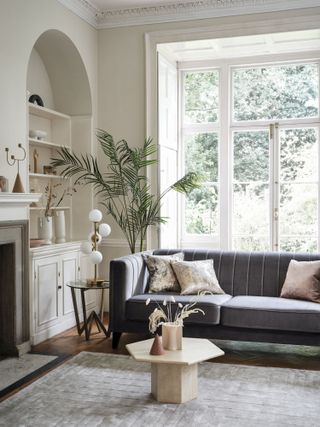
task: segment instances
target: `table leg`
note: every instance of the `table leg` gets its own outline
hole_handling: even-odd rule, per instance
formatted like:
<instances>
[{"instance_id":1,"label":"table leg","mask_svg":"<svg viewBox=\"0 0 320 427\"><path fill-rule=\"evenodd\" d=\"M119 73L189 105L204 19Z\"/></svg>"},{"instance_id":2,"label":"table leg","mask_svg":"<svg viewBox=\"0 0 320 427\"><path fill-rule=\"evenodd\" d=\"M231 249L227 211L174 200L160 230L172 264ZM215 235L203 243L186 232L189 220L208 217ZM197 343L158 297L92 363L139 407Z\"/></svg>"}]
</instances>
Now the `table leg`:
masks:
<instances>
[{"instance_id":1,"label":"table leg","mask_svg":"<svg viewBox=\"0 0 320 427\"><path fill-rule=\"evenodd\" d=\"M86 312L85 295L85 290L83 289L81 289L81 297L83 313L83 327L85 331L85 336L86 340L89 340L89 334L87 318Z\"/></svg>"},{"instance_id":2,"label":"table leg","mask_svg":"<svg viewBox=\"0 0 320 427\"><path fill-rule=\"evenodd\" d=\"M75 314L77 329L78 335L81 335L82 331L80 324L78 308L76 298L75 289L71 287L71 291L73 304Z\"/></svg>"},{"instance_id":3,"label":"table leg","mask_svg":"<svg viewBox=\"0 0 320 427\"><path fill-rule=\"evenodd\" d=\"M104 289L102 289L101 294L100 310L100 318L102 323L103 323L104 307Z\"/></svg>"},{"instance_id":4,"label":"table leg","mask_svg":"<svg viewBox=\"0 0 320 427\"><path fill-rule=\"evenodd\" d=\"M151 366L151 392L157 401L165 403L183 403L196 398L198 393L198 373L197 364L187 365L152 363Z\"/></svg>"}]
</instances>

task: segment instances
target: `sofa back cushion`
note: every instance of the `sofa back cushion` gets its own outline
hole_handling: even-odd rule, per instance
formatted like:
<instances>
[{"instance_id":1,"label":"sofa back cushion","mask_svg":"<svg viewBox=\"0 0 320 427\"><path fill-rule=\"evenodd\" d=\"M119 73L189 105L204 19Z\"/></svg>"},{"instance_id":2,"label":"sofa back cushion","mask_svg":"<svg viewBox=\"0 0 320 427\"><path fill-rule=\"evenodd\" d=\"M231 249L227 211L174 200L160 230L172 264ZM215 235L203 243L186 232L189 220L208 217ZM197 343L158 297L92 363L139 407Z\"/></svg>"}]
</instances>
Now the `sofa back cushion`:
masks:
<instances>
[{"instance_id":1,"label":"sofa back cushion","mask_svg":"<svg viewBox=\"0 0 320 427\"><path fill-rule=\"evenodd\" d=\"M288 252L247 252L193 249L172 249L168 250L164 249L154 250L154 255L167 255L180 251L184 252L185 257L185 261L191 261L205 259L214 259L214 268L220 285L224 292L234 296L239 295L268 296L272 297L279 296L285 279L290 260L293 259L300 261L311 261L320 259L320 254L286 253Z\"/></svg>"}]
</instances>

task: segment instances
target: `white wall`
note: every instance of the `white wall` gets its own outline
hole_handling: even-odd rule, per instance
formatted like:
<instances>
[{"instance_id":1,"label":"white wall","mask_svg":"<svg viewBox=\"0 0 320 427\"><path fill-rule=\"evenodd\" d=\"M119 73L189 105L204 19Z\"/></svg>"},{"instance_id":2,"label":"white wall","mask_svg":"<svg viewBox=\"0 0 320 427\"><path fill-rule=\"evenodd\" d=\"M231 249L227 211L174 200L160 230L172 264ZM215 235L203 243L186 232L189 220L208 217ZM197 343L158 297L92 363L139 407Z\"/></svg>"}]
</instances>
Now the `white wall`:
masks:
<instances>
[{"instance_id":1,"label":"white wall","mask_svg":"<svg viewBox=\"0 0 320 427\"><path fill-rule=\"evenodd\" d=\"M30 95L35 94L40 94L45 106L51 109L55 109L54 99L50 80L45 66L39 54L36 49L33 49L31 53L28 69L27 76L27 89L30 93Z\"/></svg>"},{"instance_id":2,"label":"white wall","mask_svg":"<svg viewBox=\"0 0 320 427\"><path fill-rule=\"evenodd\" d=\"M91 90L93 106L93 126L96 127L97 107L97 31L55 0L30 0L26 1L16 0L1 0L0 9L0 91L2 101L0 107L0 174L9 178L9 188L12 189L16 173L16 168L7 166L4 147L9 147L18 154L17 147L18 143L26 144L27 132L27 119L26 98L28 61L34 45L41 34L50 29L56 29L66 34L76 46L83 60L88 76ZM21 167L21 174L24 186L27 189L27 173L28 165L26 160Z\"/></svg>"}]
</instances>

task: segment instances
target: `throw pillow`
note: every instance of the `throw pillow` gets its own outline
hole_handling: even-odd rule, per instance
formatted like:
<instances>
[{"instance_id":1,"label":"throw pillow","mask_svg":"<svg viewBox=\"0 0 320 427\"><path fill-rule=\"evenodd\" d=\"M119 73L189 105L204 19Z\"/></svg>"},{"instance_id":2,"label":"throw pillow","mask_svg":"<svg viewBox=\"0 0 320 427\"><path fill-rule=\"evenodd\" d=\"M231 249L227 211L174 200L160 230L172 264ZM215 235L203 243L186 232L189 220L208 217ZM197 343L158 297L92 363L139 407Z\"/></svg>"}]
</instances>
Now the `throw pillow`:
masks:
<instances>
[{"instance_id":1,"label":"throw pillow","mask_svg":"<svg viewBox=\"0 0 320 427\"><path fill-rule=\"evenodd\" d=\"M171 266L170 261L177 260L184 260L184 255L182 252L171 255L157 256L159 255L143 255L144 260L145 260L150 277L149 280L149 293L156 292L168 291L175 292L180 292L180 287L176 277Z\"/></svg>"},{"instance_id":2,"label":"throw pillow","mask_svg":"<svg viewBox=\"0 0 320 427\"><path fill-rule=\"evenodd\" d=\"M320 303L320 261L301 261L291 260L289 265L284 284L282 288L280 297L294 299L301 299L310 301Z\"/></svg>"},{"instance_id":3,"label":"throw pillow","mask_svg":"<svg viewBox=\"0 0 320 427\"><path fill-rule=\"evenodd\" d=\"M217 279L212 258L207 260L191 261L172 261L171 264L179 282L181 289L181 295L197 294L202 291L207 291L216 294L224 294L224 292L220 286Z\"/></svg>"}]
</instances>

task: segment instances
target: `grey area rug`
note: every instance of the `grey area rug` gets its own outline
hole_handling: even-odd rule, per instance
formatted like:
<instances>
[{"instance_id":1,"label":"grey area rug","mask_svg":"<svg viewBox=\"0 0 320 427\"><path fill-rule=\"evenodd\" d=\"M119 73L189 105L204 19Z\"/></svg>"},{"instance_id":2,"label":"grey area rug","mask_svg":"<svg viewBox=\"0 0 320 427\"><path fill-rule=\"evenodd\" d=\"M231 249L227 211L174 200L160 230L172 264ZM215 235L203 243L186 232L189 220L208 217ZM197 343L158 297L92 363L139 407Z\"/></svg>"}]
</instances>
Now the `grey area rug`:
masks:
<instances>
[{"instance_id":1,"label":"grey area rug","mask_svg":"<svg viewBox=\"0 0 320 427\"><path fill-rule=\"evenodd\" d=\"M10 385L20 380L26 376L39 369L57 358L57 356L53 356L38 354L33 354L27 353L18 357L14 357L6 358L0 361L0 390L4 389Z\"/></svg>"},{"instance_id":2,"label":"grey area rug","mask_svg":"<svg viewBox=\"0 0 320 427\"><path fill-rule=\"evenodd\" d=\"M150 368L148 364L135 362L127 356L83 352L10 398L0 403L0 426L13 427L17 426L76 427L119 426L123 427L202 426L275 426L320 426L320 372L274 368L254 367L204 362L199 367L199 398L184 404L162 404L154 401L150 393Z\"/></svg>"}]
</instances>

